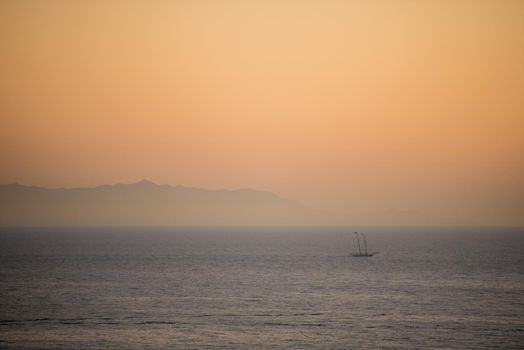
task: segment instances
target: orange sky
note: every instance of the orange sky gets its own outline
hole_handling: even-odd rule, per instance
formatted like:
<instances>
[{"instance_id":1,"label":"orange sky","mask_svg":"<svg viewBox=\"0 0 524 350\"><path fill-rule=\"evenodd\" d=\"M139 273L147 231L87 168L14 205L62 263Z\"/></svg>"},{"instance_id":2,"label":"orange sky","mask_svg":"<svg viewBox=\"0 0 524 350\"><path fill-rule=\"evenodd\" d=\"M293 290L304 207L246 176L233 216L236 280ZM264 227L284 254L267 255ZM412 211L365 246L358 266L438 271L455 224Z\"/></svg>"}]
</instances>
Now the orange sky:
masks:
<instances>
[{"instance_id":1,"label":"orange sky","mask_svg":"<svg viewBox=\"0 0 524 350\"><path fill-rule=\"evenodd\" d=\"M156 182L210 188L248 187L269 190L310 205L344 211L418 210L442 218L446 222L524 225L524 2L507 0L363 1L310 0L64 1L3 1L0 9L0 183L16 182L44 186L85 186L149 179Z\"/></svg>"}]
</instances>

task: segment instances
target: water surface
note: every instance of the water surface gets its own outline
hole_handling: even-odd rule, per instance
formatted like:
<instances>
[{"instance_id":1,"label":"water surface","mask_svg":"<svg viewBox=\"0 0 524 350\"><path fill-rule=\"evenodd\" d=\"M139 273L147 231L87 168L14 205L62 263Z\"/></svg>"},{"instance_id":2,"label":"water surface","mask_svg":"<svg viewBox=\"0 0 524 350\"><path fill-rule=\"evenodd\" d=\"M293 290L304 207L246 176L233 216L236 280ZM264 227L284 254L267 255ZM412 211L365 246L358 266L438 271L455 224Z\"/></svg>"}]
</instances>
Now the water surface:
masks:
<instances>
[{"instance_id":1,"label":"water surface","mask_svg":"<svg viewBox=\"0 0 524 350\"><path fill-rule=\"evenodd\" d=\"M293 349L401 349L519 349L524 341L524 230L518 229L367 229L370 249L381 252L372 258L352 258L347 255L357 247L350 229L101 229L1 229L0 237L0 348L15 349Z\"/></svg>"}]
</instances>

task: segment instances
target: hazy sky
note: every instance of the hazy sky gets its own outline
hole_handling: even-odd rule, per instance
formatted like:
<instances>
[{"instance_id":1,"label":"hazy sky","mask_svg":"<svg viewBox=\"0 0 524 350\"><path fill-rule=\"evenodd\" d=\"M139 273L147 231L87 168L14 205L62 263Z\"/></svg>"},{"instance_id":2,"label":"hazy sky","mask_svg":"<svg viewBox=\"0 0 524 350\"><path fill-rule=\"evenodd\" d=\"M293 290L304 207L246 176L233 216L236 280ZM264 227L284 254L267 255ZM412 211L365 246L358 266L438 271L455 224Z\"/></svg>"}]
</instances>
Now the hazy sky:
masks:
<instances>
[{"instance_id":1,"label":"hazy sky","mask_svg":"<svg viewBox=\"0 0 524 350\"><path fill-rule=\"evenodd\" d=\"M88 186L106 183L131 182L144 178L157 182L209 188L232 188L247 187L268 190L310 205L347 211L382 211L391 209L422 212L461 223L524 224L524 1L498 0L373 1L300 0L74 1L0 1L0 183L16 182L44 186Z\"/></svg>"}]
</instances>

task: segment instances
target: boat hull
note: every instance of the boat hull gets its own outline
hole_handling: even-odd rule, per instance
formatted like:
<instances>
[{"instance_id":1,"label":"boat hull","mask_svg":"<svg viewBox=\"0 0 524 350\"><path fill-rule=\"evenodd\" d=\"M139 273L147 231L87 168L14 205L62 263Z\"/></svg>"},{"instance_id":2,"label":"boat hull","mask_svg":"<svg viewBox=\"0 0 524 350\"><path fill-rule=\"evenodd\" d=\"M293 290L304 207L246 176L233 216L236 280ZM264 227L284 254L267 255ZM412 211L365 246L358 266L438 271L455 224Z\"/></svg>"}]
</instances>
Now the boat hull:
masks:
<instances>
[{"instance_id":1,"label":"boat hull","mask_svg":"<svg viewBox=\"0 0 524 350\"><path fill-rule=\"evenodd\" d=\"M351 257L371 257L377 253L371 253L365 254L355 253L351 255L353 256Z\"/></svg>"}]
</instances>

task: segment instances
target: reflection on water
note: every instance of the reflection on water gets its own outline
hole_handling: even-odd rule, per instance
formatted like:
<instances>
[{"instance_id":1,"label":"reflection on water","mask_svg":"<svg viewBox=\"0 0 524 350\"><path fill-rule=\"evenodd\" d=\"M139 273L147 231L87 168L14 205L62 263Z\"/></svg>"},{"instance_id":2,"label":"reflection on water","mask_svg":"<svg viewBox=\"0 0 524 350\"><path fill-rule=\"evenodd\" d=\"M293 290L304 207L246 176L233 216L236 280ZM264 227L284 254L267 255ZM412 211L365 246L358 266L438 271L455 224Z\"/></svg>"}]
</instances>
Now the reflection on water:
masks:
<instances>
[{"instance_id":1,"label":"reflection on water","mask_svg":"<svg viewBox=\"0 0 524 350\"><path fill-rule=\"evenodd\" d=\"M454 348L458 349L519 348L524 340L524 231L516 229L367 229L369 247L381 253L371 258L352 258L347 255L356 248L351 229L190 229L3 229L0 235L0 348L142 349L146 348L251 349L261 348L332 349L357 348Z\"/></svg>"}]
</instances>

